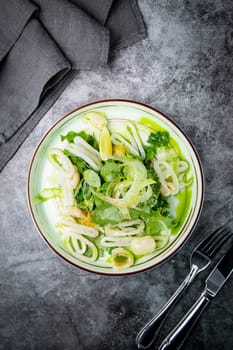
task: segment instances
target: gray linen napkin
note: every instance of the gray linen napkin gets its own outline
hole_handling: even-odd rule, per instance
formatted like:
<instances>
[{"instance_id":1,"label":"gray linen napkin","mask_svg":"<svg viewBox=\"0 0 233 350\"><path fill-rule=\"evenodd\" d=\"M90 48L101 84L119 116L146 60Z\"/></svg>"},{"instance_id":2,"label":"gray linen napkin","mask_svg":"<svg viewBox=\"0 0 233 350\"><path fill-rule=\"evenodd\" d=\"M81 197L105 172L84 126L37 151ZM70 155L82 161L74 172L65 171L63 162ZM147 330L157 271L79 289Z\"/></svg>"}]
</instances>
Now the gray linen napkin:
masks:
<instances>
[{"instance_id":1,"label":"gray linen napkin","mask_svg":"<svg viewBox=\"0 0 233 350\"><path fill-rule=\"evenodd\" d=\"M146 37L145 25L144 25L141 14L139 10L138 5L136 0L119 0L115 1L109 0L88 0L90 1L82 0L72 0L72 2L77 4L80 8L94 18L99 22L103 24L109 29L110 33L110 49L119 49L127 46L137 41Z\"/></svg>"},{"instance_id":2,"label":"gray linen napkin","mask_svg":"<svg viewBox=\"0 0 233 350\"><path fill-rule=\"evenodd\" d=\"M26 120L32 113L38 105L40 100L47 89L61 80L71 68L69 63L37 19L32 18L27 25L19 38L8 55L3 61L0 67L0 80L1 84L0 95L1 117L0 132L0 142L3 142L10 138L13 134ZM41 43L38 46L37 42Z\"/></svg>"},{"instance_id":3,"label":"gray linen napkin","mask_svg":"<svg viewBox=\"0 0 233 350\"><path fill-rule=\"evenodd\" d=\"M97 66L107 64L110 49L114 50L128 45L147 36L136 0L40 0L0 0L0 172L5 165L41 118L56 100L75 75L77 69L90 69Z\"/></svg>"},{"instance_id":4,"label":"gray linen napkin","mask_svg":"<svg viewBox=\"0 0 233 350\"><path fill-rule=\"evenodd\" d=\"M138 5L136 0L117 0L119 1L114 1L110 12L106 22L106 26L110 31L111 35L110 40L110 49L115 50L125 47L142 39L146 37L145 25L144 25L141 14L139 10Z\"/></svg>"},{"instance_id":5,"label":"gray linen napkin","mask_svg":"<svg viewBox=\"0 0 233 350\"><path fill-rule=\"evenodd\" d=\"M143 22L141 14L139 10L138 5L136 0L97 0L88 0L90 1L82 0L72 0L72 2L77 4L80 8L94 18L99 22L105 25L105 27L109 29L110 33L110 50L116 50L127 46L132 44L137 41L146 37L146 33L145 26Z\"/></svg>"},{"instance_id":6,"label":"gray linen napkin","mask_svg":"<svg viewBox=\"0 0 233 350\"><path fill-rule=\"evenodd\" d=\"M6 0L8 1L1 0L0 3L0 62L15 43L22 31L29 19L32 15L38 12L38 7L34 4L28 0Z\"/></svg>"},{"instance_id":7,"label":"gray linen napkin","mask_svg":"<svg viewBox=\"0 0 233 350\"><path fill-rule=\"evenodd\" d=\"M83 0L71 0L74 4L79 5L77 6L90 16L94 18L100 23L104 25L106 21L113 3L113 1L114 0L97 0L99 1L93 0L87 0L89 1ZM129 0L124 0L127 1Z\"/></svg>"},{"instance_id":8,"label":"gray linen napkin","mask_svg":"<svg viewBox=\"0 0 233 350\"><path fill-rule=\"evenodd\" d=\"M105 28L94 19L88 15L73 3L66 0L36 0L37 5L40 7L40 18L45 27L56 42L63 51L70 62L71 62L73 69L88 69L105 64L106 64L108 59L110 35L108 29Z\"/></svg>"}]
</instances>

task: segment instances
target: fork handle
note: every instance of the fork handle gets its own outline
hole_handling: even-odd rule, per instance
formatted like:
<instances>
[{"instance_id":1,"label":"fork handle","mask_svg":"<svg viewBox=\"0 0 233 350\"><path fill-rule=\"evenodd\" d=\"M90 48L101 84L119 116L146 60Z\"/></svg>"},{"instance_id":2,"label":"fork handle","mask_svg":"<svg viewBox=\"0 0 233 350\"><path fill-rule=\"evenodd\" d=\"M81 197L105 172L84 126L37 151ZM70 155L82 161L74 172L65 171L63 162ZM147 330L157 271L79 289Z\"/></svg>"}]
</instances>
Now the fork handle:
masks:
<instances>
[{"instance_id":1,"label":"fork handle","mask_svg":"<svg viewBox=\"0 0 233 350\"><path fill-rule=\"evenodd\" d=\"M181 349L182 346L193 327L210 301L210 299L204 292L185 315L178 324L169 334L163 341L159 348L159 350L177 350Z\"/></svg>"},{"instance_id":2,"label":"fork handle","mask_svg":"<svg viewBox=\"0 0 233 350\"><path fill-rule=\"evenodd\" d=\"M152 345L156 338L159 332L169 313L178 300L182 293L189 285L194 279L198 272L198 268L196 265L192 265L189 273L182 283L172 296L164 305L152 319L141 329L136 338L136 342L138 349L148 349Z\"/></svg>"}]
</instances>

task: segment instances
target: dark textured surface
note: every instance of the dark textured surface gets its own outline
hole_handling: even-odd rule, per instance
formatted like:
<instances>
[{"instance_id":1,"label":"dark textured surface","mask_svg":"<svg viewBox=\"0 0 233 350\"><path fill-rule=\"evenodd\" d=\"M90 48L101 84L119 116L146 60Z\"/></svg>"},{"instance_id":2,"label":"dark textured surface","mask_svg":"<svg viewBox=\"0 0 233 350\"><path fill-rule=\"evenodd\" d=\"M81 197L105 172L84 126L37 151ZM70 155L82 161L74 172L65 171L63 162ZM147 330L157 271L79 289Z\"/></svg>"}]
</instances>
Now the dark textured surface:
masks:
<instances>
[{"instance_id":1,"label":"dark textured surface","mask_svg":"<svg viewBox=\"0 0 233 350\"><path fill-rule=\"evenodd\" d=\"M29 349L128 350L135 349L134 340L138 331L168 298L188 272L188 255L204 233L232 218L233 196L232 134L233 126L232 108L233 52L233 4L231 0L198 1L167 0L153 1L143 0L139 2L147 26L149 38L120 52L111 61L110 68L102 68L92 72L83 72L76 78L46 115L0 175L0 216L1 220L0 255L0 349L25 350ZM28 213L26 199L26 172L35 146L47 128L63 114L83 103L99 99L116 97L134 99L151 104L172 118L188 133L200 154L204 168L206 180L206 192L205 203L200 221L192 237L181 251L161 266L145 273L123 278L102 277L83 272L68 265L56 257L42 241L34 228ZM207 309L184 346L185 350L231 350L233 345L233 278L231 278L218 296ZM158 340L157 345L200 293L207 271L198 278L171 315Z\"/></svg>"}]
</instances>

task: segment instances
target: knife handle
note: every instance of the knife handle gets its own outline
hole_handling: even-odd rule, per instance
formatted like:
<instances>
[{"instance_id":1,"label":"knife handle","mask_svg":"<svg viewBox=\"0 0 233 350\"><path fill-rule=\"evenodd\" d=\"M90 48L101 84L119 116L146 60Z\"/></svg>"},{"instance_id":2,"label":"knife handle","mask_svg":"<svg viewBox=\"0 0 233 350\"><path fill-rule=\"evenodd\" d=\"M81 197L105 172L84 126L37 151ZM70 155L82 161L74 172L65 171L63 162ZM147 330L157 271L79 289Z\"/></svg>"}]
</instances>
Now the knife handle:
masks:
<instances>
[{"instance_id":1,"label":"knife handle","mask_svg":"<svg viewBox=\"0 0 233 350\"><path fill-rule=\"evenodd\" d=\"M199 298L190 309L177 325L169 334L163 341L159 348L159 350L177 350L181 349L182 346L193 327L210 301L210 299L206 294L204 291Z\"/></svg>"}]
</instances>

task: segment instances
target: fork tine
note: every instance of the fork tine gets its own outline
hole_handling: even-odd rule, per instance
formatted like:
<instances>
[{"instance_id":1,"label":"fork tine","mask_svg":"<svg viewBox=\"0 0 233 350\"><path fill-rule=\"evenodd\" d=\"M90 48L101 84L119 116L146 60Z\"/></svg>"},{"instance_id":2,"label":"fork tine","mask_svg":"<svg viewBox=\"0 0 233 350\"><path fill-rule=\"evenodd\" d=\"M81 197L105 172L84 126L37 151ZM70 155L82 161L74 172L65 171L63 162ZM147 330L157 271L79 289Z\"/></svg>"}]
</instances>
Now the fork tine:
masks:
<instances>
[{"instance_id":1,"label":"fork tine","mask_svg":"<svg viewBox=\"0 0 233 350\"><path fill-rule=\"evenodd\" d=\"M212 257L223 245L229 238L233 236L232 232L230 230L226 233L225 233L223 237L219 237L219 239L215 241L213 245L209 248L209 252L208 253L209 257Z\"/></svg>"},{"instance_id":2,"label":"fork tine","mask_svg":"<svg viewBox=\"0 0 233 350\"><path fill-rule=\"evenodd\" d=\"M208 248L215 240L218 235L221 235L225 228L223 225L222 227L218 228L204 239L198 247L198 250L203 252L204 253Z\"/></svg>"},{"instance_id":3,"label":"fork tine","mask_svg":"<svg viewBox=\"0 0 233 350\"><path fill-rule=\"evenodd\" d=\"M224 228L218 230L218 229L215 231L216 233L212 239L207 243L204 249L206 251L210 251L208 250L212 248L211 247L216 243L214 242L218 242L224 235L225 237L225 234L229 232L229 229L224 227Z\"/></svg>"}]
</instances>

